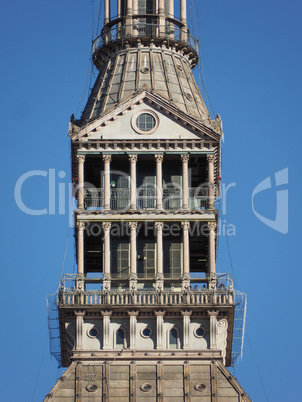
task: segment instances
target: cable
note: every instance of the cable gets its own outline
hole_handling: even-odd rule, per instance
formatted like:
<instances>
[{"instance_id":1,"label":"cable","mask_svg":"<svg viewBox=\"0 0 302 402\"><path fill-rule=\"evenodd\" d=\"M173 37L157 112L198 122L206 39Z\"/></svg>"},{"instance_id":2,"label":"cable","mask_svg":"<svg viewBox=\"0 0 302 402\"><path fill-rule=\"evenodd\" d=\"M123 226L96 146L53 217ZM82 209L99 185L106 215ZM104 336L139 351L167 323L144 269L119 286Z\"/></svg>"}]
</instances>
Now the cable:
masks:
<instances>
[{"instance_id":1,"label":"cable","mask_svg":"<svg viewBox=\"0 0 302 402\"><path fill-rule=\"evenodd\" d=\"M64 255L61 267L60 278L61 279L63 272L65 262L67 251L69 240L70 230L70 228L71 230L70 225L69 225L67 238L65 246ZM59 283L56 290L56 293L59 289Z\"/></svg>"},{"instance_id":2,"label":"cable","mask_svg":"<svg viewBox=\"0 0 302 402\"><path fill-rule=\"evenodd\" d=\"M39 369L38 372L35 385L34 388L32 397L31 402L35 401L34 400L36 390L40 375L44 359L45 355L46 348L48 341L48 336L46 336L46 339L42 356Z\"/></svg>"}]
</instances>

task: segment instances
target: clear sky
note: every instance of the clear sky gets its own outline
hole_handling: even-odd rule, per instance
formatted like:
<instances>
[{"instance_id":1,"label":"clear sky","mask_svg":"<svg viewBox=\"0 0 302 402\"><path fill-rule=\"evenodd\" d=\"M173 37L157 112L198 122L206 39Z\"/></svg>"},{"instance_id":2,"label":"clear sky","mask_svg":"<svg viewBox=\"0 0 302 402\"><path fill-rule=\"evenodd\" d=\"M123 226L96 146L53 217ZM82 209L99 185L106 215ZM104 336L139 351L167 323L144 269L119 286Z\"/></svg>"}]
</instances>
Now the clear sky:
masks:
<instances>
[{"instance_id":1,"label":"clear sky","mask_svg":"<svg viewBox=\"0 0 302 402\"><path fill-rule=\"evenodd\" d=\"M302 5L298 0L253 0L195 0L195 17L198 29L194 32L199 38L204 75L212 110L222 116L224 131L222 184L236 184L229 189L221 216L226 226L235 225L236 235L220 235L218 266L220 271L235 274L237 288L248 294L247 331L243 361L231 370L254 401L263 402L297 401L300 393L301 351L301 282L301 206L301 110L302 32L301 23ZM56 290L61 270L68 233L68 216L58 212L59 185L67 187L70 180L70 146L67 134L69 117L73 113L79 116L87 96L83 94L90 72L90 47L98 0L82 0L17 0L2 2L0 7L1 77L1 170L2 174L1 219L2 224L1 247L1 366L1 402L41 402L61 373L49 352L46 303L46 295ZM49 209L48 179L54 171L57 195L54 201L56 212L38 216L26 215L16 204L14 193L15 185L21 176L34 169L45 175L28 178L22 189L23 202L32 209ZM70 230L64 273L71 273L75 271L73 230ZM60 178L58 172L66 172L66 177ZM290 207L285 206L288 194ZM50 199L50 213L54 204ZM287 233L287 211L289 224Z\"/></svg>"}]
</instances>

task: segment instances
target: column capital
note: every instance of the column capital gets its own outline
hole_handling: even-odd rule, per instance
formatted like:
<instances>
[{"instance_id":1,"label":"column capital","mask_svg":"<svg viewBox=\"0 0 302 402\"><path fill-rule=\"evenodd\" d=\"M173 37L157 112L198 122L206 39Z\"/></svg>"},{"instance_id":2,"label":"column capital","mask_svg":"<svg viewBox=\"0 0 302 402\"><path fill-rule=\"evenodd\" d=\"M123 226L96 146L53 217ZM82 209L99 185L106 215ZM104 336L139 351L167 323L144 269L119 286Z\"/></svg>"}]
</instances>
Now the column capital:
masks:
<instances>
[{"instance_id":1,"label":"column capital","mask_svg":"<svg viewBox=\"0 0 302 402\"><path fill-rule=\"evenodd\" d=\"M214 163L215 161L215 155L211 154L207 154L207 159L209 163Z\"/></svg>"},{"instance_id":2,"label":"column capital","mask_svg":"<svg viewBox=\"0 0 302 402\"><path fill-rule=\"evenodd\" d=\"M112 156L111 154L104 154L106 155L102 155L103 161L106 162L111 162Z\"/></svg>"},{"instance_id":3,"label":"column capital","mask_svg":"<svg viewBox=\"0 0 302 402\"><path fill-rule=\"evenodd\" d=\"M102 222L103 229L106 230L110 230L111 226L111 222Z\"/></svg>"},{"instance_id":4,"label":"column capital","mask_svg":"<svg viewBox=\"0 0 302 402\"><path fill-rule=\"evenodd\" d=\"M76 224L78 230L84 230L85 228L85 222L81 221L78 221Z\"/></svg>"},{"instance_id":5,"label":"column capital","mask_svg":"<svg viewBox=\"0 0 302 402\"><path fill-rule=\"evenodd\" d=\"M80 163L84 163L85 159L85 155L77 155L78 162Z\"/></svg>"},{"instance_id":6,"label":"column capital","mask_svg":"<svg viewBox=\"0 0 302 402\"><path fill-rule=\"evenodd\" d=\"M213 309L211 310L207 310L208 316L216 316L216 318L219 314L219 310Z\"/></svg>"},{"instance_id":7,"label":"column capital","mask_svg":"<svg viewBox=\"0 0 302 402\"><path fill-rule=\"evenodd\" d=\"M135 231L134 230L136 231L138 224L137 222L128 222L128 225L131 231Z\"/></svg>"},{"instance_id":8,"label":"column capital","mask_svg":"<svg viewBox=\"0 0 302 402\"><path fill-rule=\"evenodd\" d=\"M154 311L155 316L157 317L160 316L158 317L163 317L166 313L167 312L163 310L161 311Z\"/></svg>"},{"instance_id":9,"label":"column capital","mask_svg":"<svg viewBox=\"0 0 302 402\"><path fill-rule=\"evenodd\" d=\"M139 315L139 311L135 310L130 310L132 311L128 311L128 314L130 317L133 316L137 317Z\"/></svg>"},{"instance_id":10,"label":"column capital","mask_svg":"<svg viewBox=\"0 0 302 402\"><path fill-rule=\"evenodd\" d=\"M129 154L128 157L130 162L132 163L136 163L138 159L138 155L134 154Z\"/></svg>"},{"instance_id":11,"label":"column capital","mask_svg":"<svg viewBox=\"0 0 302 402\"><path fill-rule=\"evenodd\" d=\"M155 222L154 225L157 230L162 230L164 225L164 223L162 222Z\"/></svg>"},{"instance_id":12,"label":"column capital","mask_svg":"<svg viewBox=\"0 0 302 402\"><path fill-rule=\"evenodd\" d=\"M211 230L216 230L217 226L218 225L214 222L208 222L207 225L210 231Z\"/></svg>"},{"instance_id":13,"label":"column capital","mask_svg":"<svg viewBox=\"0 0 302 402\"><path fill-rule=\"evenodd\" d=\"M154 157L155 155L156 162L161 163L163 162L163 154L155 154Z\"/></svg>"},{"instance_id":14,"label":"column capital","mask_svg":"<svg viewBox=\"0 0 302 402\"><path fill-rule=\"evenodd\" d=\"M110 317L112 315L112 311L106 310L101 310L101 313L103 317L108 316Z\"/></svg>"},{"instance_id":15,"label":"column capital","mask_svg":"<svg viewBox=\"0 0 302 402\"><path fill-rule=\"evenodd\" d=\"M192 312L192 310L181 310L181 315L184 316L191 316Z\"/></svg>"},{"instance_id":16,"label":"column capital","mask_svg":"<svg viewBox=\"0 0 302 402\"><path fill-rule=\"evenodd\" d=\"M190 228L190 222L186 221L182 222L181 221L181 225L183 229L184 230L189 230Z\"/></svg>"},{"instance_id":17,"label":"column capital","mask_svg":"<svg viewBox=\"0 0 302 402\"><path fill-rule=\"evenodd\" d=\"M189 161L190 157L190 155L188 154L181 154L181 158L182 162L187 163Z\"/></svg>"},{"instance_id":18,"label":"column capital","mask_svg":"<svg viewBox=\"0 0 302 402\"><path fill-rule=\"evenodd\" d=\"M86 313L86 311L82 310L75 310L74 313L76 317L84 317Z\"/></svg>"}]
</instances>

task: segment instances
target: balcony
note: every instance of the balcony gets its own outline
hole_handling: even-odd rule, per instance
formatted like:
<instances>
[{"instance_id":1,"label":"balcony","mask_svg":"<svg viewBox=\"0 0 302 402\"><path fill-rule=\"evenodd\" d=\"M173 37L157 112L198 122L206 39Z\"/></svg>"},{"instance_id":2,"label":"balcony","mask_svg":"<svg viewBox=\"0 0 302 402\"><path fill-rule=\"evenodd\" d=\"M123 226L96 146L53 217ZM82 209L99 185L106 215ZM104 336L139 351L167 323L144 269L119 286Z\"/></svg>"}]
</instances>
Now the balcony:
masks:
<instances>
[{"instance_id":1,"label":"balcony","mask_svg":"<svg viewBox=\"0 0 302 402\"><path fill-rule=\"evenodd\" d=\"M123 305L129 306L140 305L162 306L166 305L232 305L234 302L234 296L233 291L229 290L223 291L210 291L206 290L182 292L162 291L163 292L149 291L137 291L133 292L127 291L111 291L107 292L103 291L89 291L81 292L69 290L61 290L59 294L59 306L63 307L70 306L102 306L111 307Z\"/></svg>"},{"instance_id":2,"label":"balcony","mask_svg":"<svg viewBox=\"0 0 302 402\"><path fill-rule=\"evenodd\" d=\"M119 189L110 189L110 210L126 210L130 209L131 192L129 188L123 188ZM162 195L162 204L164 210L178 210L182 209L182 188L168 188L163 188ZM209 198L208 193L208 188L200 186L195 188L189 188L189 210L203 210L207 208ZM156 207L156 188L138 188L136 194L136 206L138 210L154 210ZM104 190L99 188L85 188L84 193L84 208L87 210L102 210L104 207Z\"/></svg>"},{"instance_id":3,"label":"balcony","mask_svg":"<svg viewBox=\"0 0 302 402\"><path fill-rule=\"evenodd\" d=\"M157 23L149 23L141 21L136 23L128 24L121 24L121 19L116 19L110 23L110 26L105 26L101 34L93 42L92 50L94 54L105 45L122 40L133 38L159 39L160 38L165 40L168 42L178 42L190 48L190 50L198 55L199 51L199 43L197 39L190 35L187 28L181 27L176 25L177 20L172 20L165 25L161 25Z\"/></svg>"}]
</instances>

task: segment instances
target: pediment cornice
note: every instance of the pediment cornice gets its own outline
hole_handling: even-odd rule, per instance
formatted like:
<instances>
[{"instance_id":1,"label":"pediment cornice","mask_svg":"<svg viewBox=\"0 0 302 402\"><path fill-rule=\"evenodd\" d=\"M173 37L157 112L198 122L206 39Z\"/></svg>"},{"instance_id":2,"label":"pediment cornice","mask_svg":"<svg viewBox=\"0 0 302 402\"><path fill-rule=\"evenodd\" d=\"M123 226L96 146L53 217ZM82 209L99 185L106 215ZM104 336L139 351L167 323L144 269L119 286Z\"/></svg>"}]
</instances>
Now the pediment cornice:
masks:
<instances>
[{"instance_id":1,"label":"pediment cornice","mask_svg":"<svg viewBox=\"0 0 302 402\"><path fill-rule=\"evenodd\" d=\"M160 112L168 116L176 121L183 126L193 131L204 138L213 141L220 141L222 136L221 125L221 120L219 116L214 120L209 119L202 121L188 115L182 111L163 97L157 94L147 91L142 91L130 97L121 104L110 109L102 116L94 120L89 122L83 127L78 127L74 124L70 123L69 135L72 141L75 142L88 141L90 135L113 122L139 105L143 103L149 104ZM216 129L210 126L214 125Z\"/></svg>"}]
</instances>

